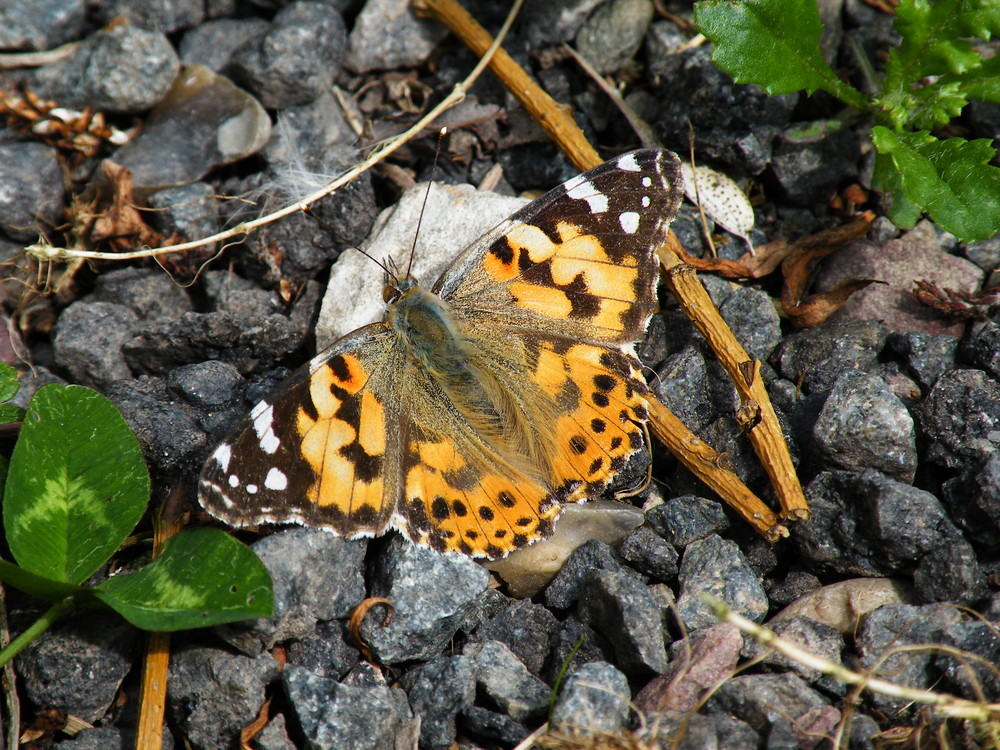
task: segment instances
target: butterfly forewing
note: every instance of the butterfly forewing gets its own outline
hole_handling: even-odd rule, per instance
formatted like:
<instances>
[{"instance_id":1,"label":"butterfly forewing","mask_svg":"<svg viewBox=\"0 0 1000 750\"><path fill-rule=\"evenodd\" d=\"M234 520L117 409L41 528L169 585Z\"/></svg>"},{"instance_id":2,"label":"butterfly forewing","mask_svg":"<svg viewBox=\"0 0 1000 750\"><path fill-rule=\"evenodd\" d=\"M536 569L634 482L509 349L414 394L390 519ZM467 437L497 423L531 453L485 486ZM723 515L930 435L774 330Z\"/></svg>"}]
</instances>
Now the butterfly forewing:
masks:
<instances>
[{"instance_id":1,"label":"butterfly forewing","mask_svg":"<svg viewBox=\"0 0 1000 750\"><path fill-rule=\"evenodd\" d=\"M633 352L655 307L656 251L663 241L682 193L676 156L666 151L642 150L620 156L560 186L526 206L465 250L433 286L455 322L451 347L467 356L450 376L427 371L404 343L398 325L377 324L360 329L333 344L275 393L255 406L249 418L207 460L200 483L201 502L210 513L233 525L291 521L351 536L377 534L395 526L413 541L436 549L494 558L550 534L561 505L602 490L642 445L640 423L646 418L646 388ZM423 333L423 352L436 337ZM487 409L480 420L469 406Z\"/></svg>"}]
</instances>

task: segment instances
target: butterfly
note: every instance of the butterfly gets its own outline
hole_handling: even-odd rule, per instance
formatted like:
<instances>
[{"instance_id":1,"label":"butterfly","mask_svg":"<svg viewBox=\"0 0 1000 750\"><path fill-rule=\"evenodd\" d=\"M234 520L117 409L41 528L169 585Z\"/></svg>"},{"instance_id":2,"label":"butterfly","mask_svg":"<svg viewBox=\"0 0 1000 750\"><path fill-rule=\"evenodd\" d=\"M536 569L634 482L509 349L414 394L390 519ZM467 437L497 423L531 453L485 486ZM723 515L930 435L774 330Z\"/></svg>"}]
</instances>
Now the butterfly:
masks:
<instances>
[{"instance_id":1,"label":"butterfly","mask_svg":"<svg viewBox=\"0 0 1000 750\"><path fill-rule=\"evenodd\" d=\"M414 543L492 560L550 534L562 506L601 492L642 446L648 391L633 350L656 307L657 249L663 243L683 192L678 158L669 151L647 149L628 152L572 179L531 202L463 250L429 289L410 276L393 271L385 284L385 320L359 328L333 343L250 411L249 417L208 456L199 481L200 504L213 516L233 526L294 522L353 537L379 535L394 527Z\"/></svg>"}]
</instances>

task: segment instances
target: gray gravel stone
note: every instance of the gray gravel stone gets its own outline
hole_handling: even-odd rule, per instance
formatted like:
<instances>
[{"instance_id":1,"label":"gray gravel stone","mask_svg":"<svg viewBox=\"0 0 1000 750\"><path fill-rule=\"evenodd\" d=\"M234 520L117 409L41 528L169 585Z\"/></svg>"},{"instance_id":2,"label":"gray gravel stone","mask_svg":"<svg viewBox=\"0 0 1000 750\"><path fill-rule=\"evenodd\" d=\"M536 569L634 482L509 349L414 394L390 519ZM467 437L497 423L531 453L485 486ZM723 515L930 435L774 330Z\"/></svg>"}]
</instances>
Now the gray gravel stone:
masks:
<instances>
[{"instance_id":1,"label":"gray gravel stone","mask_svg":"<svg viewBox=\"0 0 1000 750\"><path fill-rule=\"evenodd\" d=\"M182 466L193 472L200 465L208 446L206 436L198 421L198 409L177 398L161 378L140 378L136 379L119 380L106 389L105 394L122 414L138 439L151 470L156 471L175 471Z\"/></svg>"},{"instance_id":2,"label":"gray gravel stone","mask_svg":"<svg viewBox=\"0 0 1000 750\"><path fill-rule=\"evenodd\" d=\"M443 26L428 19L418 19L411 6L391 0L368 0L356 19L350 35L348 52L345 67L356 73L360 73L420 65L428 58L447 35L447 31Z\"/></svg>"},{"instance_id":3,"label":"gray gravel stone","mask_svg":"<svg viewBox=\"0 0 1000 750\"><path fill-rule=\"evenodd\" d=\"M122 351L123 344L132 338L138 326L138 316L129 308L115 303L76 301L60 313L54 341L55 359L58 365L68 371L76 382L103 390L117 380L131 378L132 374L124 358Z\"/></svg>"},{"instance_id":4,"label":"gray gravel stone","mask_svg":"<svg viewBox=\"0 0 1000 750\"><path fill-rule=\"evenodd\" d=\"M969 538L977 542L989 545L1000 545L1000 451L990 456L982 465L958 477L946 481L943 486L942 499L948 505L950 513Z\"/></svg>"},{"instance_id":5,"label":"gray gravel stone","mask_svg":"<svg viewBox=\"0 0 1000 750\"><path fill-rule=\"evenodd\" d=\"M179 71L179 61L173 47L163 32L123 25L102 30L88 38L68 57L37 70L35 85L40 93L59 102L63 106L78 108L90 106L99 111L124 114L134 114L147 110L163 98Z\"/></svg>"},{"instance_id":6,"label":"gray gravel stone","mask_svg":"<svg viewBox=\"0 0 1000 750\"><path fill-rule=\"evenodd\" d=\"M763 290L739 285L719 308L720 313L731 329L740 343L751 357L766 363L772 351L782 340L780 321L775 305L770 295Z\"/></svg>"},{"instance_id":7,"label":"gray gravel stone","mask_svg":"<svg viewBox=\"0 0 1000 750\"><path fill-rule=\"evenodd\" d=\"M469 645L464 652L474 663L476 685L480 693L488 697L493 704L516 721L526 723L542 718L548 707L551 689L537 677L531 674L523 663L503 644L496 640Z\"/></svg>"},{"instance_id":8,"label":"gray gravel stone","mask_svg":"<svg viewBox=\"0 0 1000 750\"><path fill-rule=\"evenodd\" d=\"M829 390L843 372L855 370L870 371L874 369L877 357L885 346L888 334L884 327L873 321L844 320L833 322L829 321L816 327L789 335L777 349L773 359L782 376L796 383L801 383L806 393Z\"/></svg>"},{"instance_id":9,"label":"gray gravel stone","mask_svg":"<svg viewBox=\"0 0 1000 750\"><path fill-rule=\"evenodd\" d=\"M549 684L554 684L561 674L568 674L583 664L600 661L608 661L611 657L611 649L593 629L581 622L575 614L571 614L562 624L561 629L552 637L550 654L546 662L542 677Z\"/></svg>"},{"instance_id":10,"label":"gray gravel stone","mask_svg":"<svg viewBox=\"0 0 1000 750\"><path fill-rule=\"evenodd\" d=\"M284 7L275 15L270 28L263 36L253 38L233 55L229 69L235 79L256 95L265 107L278 109L311 101L323 90L329 88L339 71L346 53L347 31L341 15L332 7L324 3L299 0Z\"/></svg>"},{"instance_id":11,"label":"gray gravel stone","mask_svg":"<svg viewBox=\"0 0 1000 750\"><path fill-rule=\"evenodd\" d=\"M578 602L578 611L581 621L590 626L603 635L611 645L616 657L615 664L632 677L663 673L667 666L660 606L647 586L623 571L607 570L594 570L589 573L583 581Z\"/></svg>"},{"instance_id":12,"label":"gray gravel stone","mask_svg":"<svg viewBox=\"0 0 1000 750\"><path fill-rule=\"evenodd\" d=\"M835 628L805 617L795 616L768 625L777 635L810 653L824 658L834 663L842 663L842 654L845 646L843 635ZM748 638L745 643L743 654L748 660L763 657L762 663L776 671L790 671L797 674L809 684L816 683L824 679L822 673ZM843 686L838 683L821 685L825 688Z\"/></svg>"},{"instance_id":13,"label":"gray gravel stone","mask_svg":"<svg viewBox=\"0 0 1000 750\"><path fill-rule=\"evenodd\" d=\"M544 591L545 601L548 607L556 609L568 609L577 601L584 580L592 570L607 570L620 571L624 570L620 555L609 545L598 540L590 540L574 550L560 571Z\"/></svg>"},{"instance_id":14,"label":"gray gravel stone","mask_svg":"<svg viewBox=\"0 0 1000 750\"><path fill-rule=\"evenodd\" d=\"M0 49L11 51L16 50L45 50L54 48L79 36L83 30L87 8L87 0L36 0L32 2L19 2L15 1L0 4Z\"/></svg>"},{"instance_id":15,"label":"gray gravel stone","mask_svg":"<svg viewBox=\"0 0 1000 750\"><path fill-rule=\"evenodd\" d=\"M216 72L223 72L228 65L234 54L240 47L262 37L271 25L262 18L222 18L201 24L185 33L179 45L180 60L185 64L201 64Z\"/></svg>"},{"instance_id":16,"label":"gray gravel stone","mask_svg":"<svg viewBox=\"0 0 1000 750\"><path fill-rule=\"evenodd\" d=\"M992 379L982 371L961 369L947 372L940 377L921 408L916 410L920 431L928 442L925 460L953 469L970 469L977 466L1000 449L1000 382Z\"/></svg>"},{"instance_id":17,"label":"gray gravel stone","mask_svg":"<svg viewBox=\"0 0 1000 750\"><path fill-rule=\"evenodd\" d=\"M700 345L690 344L671 355L656 369L656 378L650 378L650 387L664 405L669 409L688 427L698 434L720 416L712 398L712 386L709 367Z\"/></svg>"},{"instance_id":18,"label":"gray gravel stone","mask_svg":"<svg viewBox=\"0 0 1000 750\"><path fill-rule=\"evenodd\" d=\"M345 684L317 676L302 667L288 666L282 671L282 679L288 699L308 747L314 750L402 750L414 747L419 733L418 723L409 706L406 695L402 690L381 685L358 686Z\"/></svg>"},{"instance_id":19,"label":"gray gravel stone","mask_svg":"<svg viewBox=\"0 0 1000 750\"><path fill-rule=\"evenodd\" d=\"M758 731L767 731L778 719L794 720L810 710L828 705L828 700L811 688L799 676L789 673L770 675L762 674L738 676L723 682L708 702L709 711L720 710L745 722Z\"/></svg>"},{"instance_id":20,"label":"gray gravel stone","mask_svg":"<svg viewBox=\"0 0 1000 750\"><path fill-rule=\"evenodd\" d=\"M462 726L476 736L502 743L502 746L516 746L530 734L529 728L506 715L475 705L469 705L461 711Z\"/></svg>"},{"instance_id":21,"label":"gray gravel stone","mask_svg":"<svg viewBox=\"0 0 1000 750\"><path fill-rule=\"evenodd\" d=\"M270 654L263 654L255 659L240 655L232 655L218 649L198 646L178 648L172 652L168 686L167 705L173 726L193 748L208 750L231 746L244 726L257 715L265 699L264 689L278 674L278 665Z\"/></svg>"},{"instance_id":22,"label":"gray gravel stone","mask_svg":"<svg viewBox=\"0 0 1000 750\"><path fill-rule=\"evenodd\" d=\"M525 4L522 15L524 29L533 47L543 47L571 41L595 8L600 5L601 0L557 0L553 2Z\"/></svg>"},{"instance_id":23,"label":"gray gravel stone","mask_svg":"<svg viewBox=\"0 0 1000 750\"><path fill-rule=\"evenodd\" d=\"M695 541L728 529L730 524L721 503L697 496L689 495L671 499L646 511L646 520L654 531L676 547L683 548Z\"/></svg>"},{"instance_id":24,"label":"gray gravel stone","mask_svg":"<svg viewBox=\"0 0 1000 750\"><path fill-rule=\"evenodd\" d=\"M551 725L557 729L574 731L584 736L616 733L627 726L631 694L626 676L606 662L594 662L578 668L567 677L552 712Z\"/></svg>"},{"instance_id":25,"label":"gray gravel stone","mask_svg":"<svg viewBox=\"0 0 1000 750\"><path fill-rule=\"evenodd\" d=\"M54 708L73 714L89 722L95 722L106 714L132 665L138 632L113 612L77 613L72 620L60 622L33 641L16 657L14 664L26 696L37 707Z\"/></svg>"},{"instance_id":26,"label":"gray gravel stone","mask_svg":"<svg viewBox=\"0 0 1000 750\"><path fill-rule=\"evenodd\" d=\"M754 729L744 722L723 714L704 715L690 712L670 712L656 715L647 720L646 727L640 731L642 737L656 743L655 747L667 747L677 750L705 750L710 748L714 750L753 748L760 746L760 736Z\"/></svg>"},{"instance_id":27,"label":"gray gravel stone","mask_svg":"<svg viewBox=\"0 0 1000 750\"><path fill-rule=\"evenodd\" d=\"M720 600L734 611L759 623L767 613L768 603L762 584L735 543L712 534L704 539L690 543L684 551L678 576L679 581L678 612L684 624L690 631L717 623L717 618L708 605L702 600L701 595L706 593Z\"/></svg>"},{"instance_id":28,"label":"gray gravel stone","mask_svg":"<svg viewBox=\"0 0 1000 750\"><path fill-rule=\"evenodd\" d=\"M180 367L170 372L166 378L171 389L182 396L190 403L211 408L225 405L233 396L234 391L243 381L235 367L226 363L214 361L209 361Z\"/></svg>"},{"instance_id":29,"label":"gray gravel stone","mask_svg":"<svg viewBox=\"0 0 1000 750\"><path fill-rule=\"evenodd\" d=\"M278 714L273 717L259 734L251 740L250 746L255 750L297 750L295 743L290 739L287 729L284 714Z\"/></svg>"},{"instance_id":30,"label":"gray gravel stone","mask_svg":"<svg viewBox=\"0 0 1000 750\"><path fill-rule=\"evenodd\" d=\"M476 696L476 677L477 667L472 657L467 655L439 656L408 672L402 679L413 712L420 720L420 746L426 748L442 749L451 747L457 738L456 719L459 712L472 704Z\"/></svg>"},{"instance_id":31,"label":"gray gravel stone","mask_svg":"<svg viewBox=\"0 0 1000 750\"><path fill-rule=\"evenodd\" d=\"M621 543L619 551L624 560L628 561L633 568L660 581L669 581L677 574L679 555L673 546L647 526L643 526L630 533Z\"/></svg>"},{"instance_id":32,"label":"gray gravel stone","mask_svg":"<svg viewBox=\"0 0 1000 750\"><path fill-rule=\"evenodd\" d=\"M968 345L972 363L983 369L995 379L1000 379L1000 327L991 319L981 324L970 338Z\"/></svg>"},{"instance_id":33,"label":"gray gravel stone","mask_svg":"<svg viewBox=\"0 0 1000 750\"><path fill-rule=\"evenodd\" d=\"M922 689L931 688L937 676L932 668L935 657L931 649L899 650L909 644L927 644L942 642L948 632L960 624L964 616L955 608L930 605L920 607L908 605L884 605L863 617L856 636L856 648L859 655L861 668L874 671L875 676L882 676L901 686ZM913 706L905 701L872 691L867 699L880 710L894 714L902 711L913 710Z\"/></svg>"},{"instance_id":34,"label":"gray gravel stone","mask_svg":"<svg viewBox=\"0 0 1000 750\"><path fill-rule=\"evenodd\" d=\"M804 140L793 140L787 131L775 147L772 169L789 202L798 205L808 207L827 200L835 194L838 187L848 180L857 176L861 142L855 129L845 128L838 131L826 134L820 138L810 137Z\"/></svg>"},{"instance_id":35,"label":"gray gravel stone","mask_svg":"<svg viewBox=\"0 0 1000 750\"><path fill-rule=\"evenodd\" d=\"M541 674L552 638L559 628L559 622L551 612L540 604L536 604L528 600L519 600L511 603L478 627L469 638L472 642L498 641L506 645L528 669L533 674L537 676Z\"/></svg>"},{"instance_id":36,"label":"gray gravel stone","mask_svg":"<svg viewBox=\"0 0 1000 750\"><path fill-rule=\"evenodd\" d=\"M104 25L117 18L123 19L133 26L145 29L169 33L199 25L205 18L205 0L103 0L95 6L97 19Z\"/></svg>"},{"instance_id":37,"label":"gray gravel stone","mask_svg":"<svg viewBox=\"0 0 1000 750\"><path fill-rule=\"evenodd\" d=\"M0 182L4 187L0 194L0 229L13 239L25 242L35 242L43 231L60 222L64 197L64 179L54 148L35 142L14 142L0 145Z\"/></svg>"},{"instance_id":38,"label":"gray gravel stone","mask_svg":"<svg viewBox=\"0 0 1000 750\"><path fill-rule=\"evenodd\" d=\"M602 74L612 73L629 61L642 44L645 34L654 16L654 7L651 0L612 0L601 5L587 20L576 36L577 50L586 59Z\"/></svg>"},{"instance_id":39,"label":"gray gravel stone","mask_svg":"<svg viewBox=\"0 0 1000 750\"><path fill-rule=\"evenodd\" d=\"M318 623L314 631L287 644L286 651L289 662L306 668L316 675L336 680L342 679L360 663L361 655L354 641L348 641L347 623L343 619Z\"/></svg>"},{"instance_id":40,"label":"gray gravel stone","mask_svg":"<svg viewBox=\"0 0 1000 750\"><path fill-rule=\"evenodd\" d=\"M887 342L892 350L903 357L907 369L924 391L929 390L943 373L955 368L959 339L949 334L940 334L921 332L894 332L889 335Z\"/></svg>"},{"instance_id":41,"label":"gray gravel stone","mask_svg":"<svg viewBox=\"0 0 1000 750\"><path fill-rule=\"evenodd\" d=\"M689 123L698 134L698 148L704 159L731 166L747 174L759 174L772 162L772 147L777 135L786 128L798 99L797 95L768 96L756 85L738 85L710 61L711 49L703 47L663 57L662 64L654 73L654 82L659 86L652 93L662 101L662 112L654 124L658 133L667 134L669 146L685 153ZM719 101L727 102L726 108L720 108Z\"/></svg>"},{"instance_id":42,"label":"gray gravel stone","mask_svg":"<svg viewBox=\"0 0 1000 750\"><path fill-rule=\"evenodd\" d=\"M113 303L129 307L144 321L152 323L166 322L174 320L194 307L187 293L159 269L147 269L135 267L122 267L103 272L95 280L94 291L83 300L87 302Z\"/></svg>"},{"instance_id":43,"label":"gray gravel stone","mask_svg":"<svg viewBox=\"0 0 1000 750\"><path fill-rule=\"evenodd\" d=\"M219 626L216 631L228 643L246 653L255 655L287 639L307 635L315 629L317 622L348 617L352 611L365 597L363 561L367 545L367 540L346 540L329 532L299 528L290 528L271 535L254 543L251 547L267 568L273 581L274 599L274 618Z\"/></svg>"},{"instance_id":44,"label":"gray gravel stone","mask_svg":"<svg viewBox=\"0 0 1000 750\"><path fill-rule=\"evenodd\" d=\"M217 190L211 185L204 182L197 182L191 184L159 191L150 195L147 201L151 209L157 209L149 218L154 227L167 236L176 233L188 241L210 236L219 230ZM212 246L207 246L206 252L211 252Z\"/></svg>"},{"instance_id":45,"label":"gray gravel stone","mask_svg":"<svg viewBox=\"0 0 1000 750\"><path fill-rule=\"evenodd\" d=\"M486 588L489 578L489 573L470 558L453 555L442 555L428 548L414 545L395 535L372 566L374 573L371 596L388 598L394 606L394 617L388 627L382 627L381 615L367 616L361 626L362 637L370 646L377 661L386 665L414 659L429 659L438 654L451 639Z\"/></svg>"},{"instance_id":46,"label":"gray gravel stone","mask_svg":"<svg viewBox=\"0 0 1000 750\"><path fill-rule=\"evenodd\" d=\"M124 729L112 726L103 726L85 729L74 736L60 742L59 746L68 750L132 750L135 746L135 731L131 729ZM162 735L162 750L173 750L174 746L173 736L168 728L164 725Z\"/></svg>"},{"instance_id":47,"label":"gray gravel stone","mask_svg":"<svg viewBox=\"0 0 1000 750\"><path fill-rule=\"evenodd\" d=\"M845 372L836 380L813 429L813 440L823 468L854 470L872 468L903 482L913 482L917 464L917 452L914 422L903 403L891 393L882 378L862 372Z\"/></svg>"}]
</instances>

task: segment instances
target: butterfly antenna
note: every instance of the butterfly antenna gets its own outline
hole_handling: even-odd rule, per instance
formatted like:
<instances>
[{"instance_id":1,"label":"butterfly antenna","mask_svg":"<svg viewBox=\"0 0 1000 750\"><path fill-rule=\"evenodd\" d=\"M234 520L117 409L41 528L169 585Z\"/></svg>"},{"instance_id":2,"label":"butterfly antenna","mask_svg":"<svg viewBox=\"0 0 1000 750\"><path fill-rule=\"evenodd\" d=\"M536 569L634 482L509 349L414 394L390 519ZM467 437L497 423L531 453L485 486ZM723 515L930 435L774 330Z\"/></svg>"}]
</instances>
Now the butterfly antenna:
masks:
<instances>
[{"instance_id":1,"label":"butterfly antenna","mask_svg":"<svg viewBox=\"0 0 1000 750\"><path fill-rule=\"evenodd\" d=\"M415 253L420 228L428 200L431 187L431 181L428 181L427 187L419 215L418 220L417 228L414 234L414 238L404 279L409 277ZM436 170L439 156L443 140L447 133L447 127L443 127L439 130L437 146L435 150L434 157L432 164L432 174Z\"/></svg>"},{"instance_id":2,"label":"butterfly antenna","mask_svg":"<svg viewBox=\"0 0 1000 750\"><path fill-rule=\"evenodd\" d=\"M307 206L300 209L326 231L332 235L334 231L330 224L310 210L311 209ZM379 260L360 248L354 248L360 253L371 260L383 270L387 274L391 275L391 271L384 262Z\"/></svg>"}]
</instances>

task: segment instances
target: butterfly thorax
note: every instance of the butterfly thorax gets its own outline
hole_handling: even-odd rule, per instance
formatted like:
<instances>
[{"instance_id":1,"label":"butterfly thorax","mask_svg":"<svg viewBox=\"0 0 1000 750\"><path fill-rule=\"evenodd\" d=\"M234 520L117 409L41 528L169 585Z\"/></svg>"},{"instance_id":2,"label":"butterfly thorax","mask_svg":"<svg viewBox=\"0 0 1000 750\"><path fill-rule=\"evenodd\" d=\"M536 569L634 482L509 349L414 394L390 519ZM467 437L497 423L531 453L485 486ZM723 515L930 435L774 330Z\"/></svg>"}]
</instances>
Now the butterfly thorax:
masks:
<instances>
[{"instance_id":1,"label":"butterfly thorax","mask_svg":"<svg viewBox=\"0 0 1000 750\"><path fill-rule=\"evenodd\" d=\"M497 455L523 472L539 478L546 478L550 473L551 455L538 446L537 434L541 428L529 423L527 413L532 411L547 415L547 410L529 409L520 394L516 394L495 375L496 367L484 359L484 343L471 338L466 326L447 301L423 287L411 277L392 286L398 296L387 304L386 322L395 333L409 357L410 363L419 373L410 373L411 377L426 377L448 402L475 430L476 435L492 446Z\"/></svg>"}]
</instances>

